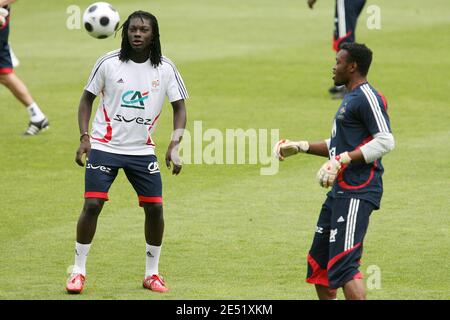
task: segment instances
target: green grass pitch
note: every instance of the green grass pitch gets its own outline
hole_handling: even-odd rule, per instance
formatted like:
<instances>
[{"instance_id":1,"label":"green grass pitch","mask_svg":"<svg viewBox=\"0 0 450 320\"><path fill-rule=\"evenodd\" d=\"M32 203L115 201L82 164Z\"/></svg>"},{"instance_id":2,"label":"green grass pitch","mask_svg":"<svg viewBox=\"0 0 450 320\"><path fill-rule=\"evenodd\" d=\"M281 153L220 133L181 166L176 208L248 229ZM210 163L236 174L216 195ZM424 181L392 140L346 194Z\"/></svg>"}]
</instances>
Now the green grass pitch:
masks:
<instances>
[{"instance_id":1,"label":"green grass pitch","mask_svg":"<svg viewBox=\"0 0 450 320\"><path fill-rule=\"evenodd\" d=\"M68 267L73 263L76 222L83 202L84 170L75 164L74 158L78 143L77 110L79 99L93 64L99 56L120 46L120 39L94 40L83 31L66 29L67 9L73 0L47 0L34 5L20 0L14 6L10 41L22 65L15 71L26 83L35 99L50 118L51 129L39 136L27 138L20 136L28 121L25 110L4 87L0 87L0 191L0 299L316 299L314 287L305 283L306 258L325 191L315 183L315 174L324 159L300 155L280 164L279 174L261 177L259 165L186 165L179 177L172 177L166 167L162 168L166 226L160 269L171 289L170 293L162 295L146 291L141 286L145 265L144 214L137 204L137 197L122 172L110 191L110 200L102 212L87 264L88 274L85 290L81 296L68 296L64 289ZM450 114L448 93L450 62L450 3L446 0L435 0L432 5L419 0L401 1L374 0L367 3L381 7L381 30L370 30L365 23L370 14L364 11L359 20L357 39L373 49L375 55L368 81L387 96L397 149L385 157L384 194L381 210L373 213L366 240L361 270L369 280L367 269L371 266L379 267L381 286L367 291L368 299L450 299L449 237L450 179ZM177 64L189 91L187 128L192 131L194 121L202 121L204 129L279 128L281 137L296 139L323 139L329 136L332 118L340 102L330 100L326 91L330 85L334 54L331 49L333 4L320 0L312 12L303 0L191 1L172 0L128 1L113 0L123 18L136 9L151 10L159 19L163 52ZM172 127L172 110L167 102L156 132L157 154L161 160L164 156ZM91 1L75 1L84 10Z\"/></svg>"}]
</instances>

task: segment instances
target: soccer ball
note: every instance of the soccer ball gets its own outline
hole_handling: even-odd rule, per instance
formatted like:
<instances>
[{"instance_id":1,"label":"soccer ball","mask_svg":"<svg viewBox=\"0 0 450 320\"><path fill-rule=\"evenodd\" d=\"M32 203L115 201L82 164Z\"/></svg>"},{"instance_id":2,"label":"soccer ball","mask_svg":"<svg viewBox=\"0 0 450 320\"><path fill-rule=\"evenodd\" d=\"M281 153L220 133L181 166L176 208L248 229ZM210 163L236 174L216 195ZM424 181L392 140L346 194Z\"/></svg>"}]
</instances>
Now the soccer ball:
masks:
<instances>
[{"instance_id":1,"label":"soccer ball","mask_svg":"<svg viewBox=\"0 0 450 320\"><path fill-rule=\"evenodd\" d=\"M116 31L119 26L120 17L118 12L111 4L104 2L97 2L90 5L85 11L83 15L83 23L85 28L89 35L95 38L102 39L106 38L110 36Z\"/></svg>"}]
</instances>

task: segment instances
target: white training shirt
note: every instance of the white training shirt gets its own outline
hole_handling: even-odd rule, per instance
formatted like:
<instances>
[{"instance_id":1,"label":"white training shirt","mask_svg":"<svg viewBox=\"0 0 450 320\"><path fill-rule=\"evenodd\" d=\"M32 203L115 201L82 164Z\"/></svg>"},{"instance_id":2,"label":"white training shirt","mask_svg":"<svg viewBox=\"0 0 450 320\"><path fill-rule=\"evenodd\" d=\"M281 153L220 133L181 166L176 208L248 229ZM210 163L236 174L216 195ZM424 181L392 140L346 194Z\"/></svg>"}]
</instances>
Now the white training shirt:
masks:
<instances>
[{"instance_id":1,"label":"white training shirt","mask_svg":"<svg viewBox=\"0 0 450 320\"><path fill-rule=\"evenodd\" d=\"M132 61L123 62L119 60L119 50L115 50L98 59L92 71L85 89L97 96L101 93L101 99L92 124L91 137L91 148L117 154L140 155L155 154L155 144L151 137L161 112L166 95L170 102L187 99L188 95L182 79L174 64L167 57L162 57L162 63L155 69L148 60L143 63L136 63Z\"/></svg>"}]
</instances>

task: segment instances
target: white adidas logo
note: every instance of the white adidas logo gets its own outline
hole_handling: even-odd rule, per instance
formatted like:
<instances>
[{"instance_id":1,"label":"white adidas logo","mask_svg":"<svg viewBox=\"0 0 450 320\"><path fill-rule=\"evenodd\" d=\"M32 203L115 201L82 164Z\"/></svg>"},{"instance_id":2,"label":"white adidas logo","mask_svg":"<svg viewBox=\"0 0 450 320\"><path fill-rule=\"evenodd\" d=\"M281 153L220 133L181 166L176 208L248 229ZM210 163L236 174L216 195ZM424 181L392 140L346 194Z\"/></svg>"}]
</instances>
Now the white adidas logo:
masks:
<instances>
[{"instance_id":1,"label":"white adidas logo","mask_svg":"<svg viewBox=\"0 0 450 320\"><path fill-rule=\"evenodd\" d=\"M339 222L343 222L346 220L342 217L344 216L340 216L337 221L339 224Z\"/></svg>"}]
</instances>

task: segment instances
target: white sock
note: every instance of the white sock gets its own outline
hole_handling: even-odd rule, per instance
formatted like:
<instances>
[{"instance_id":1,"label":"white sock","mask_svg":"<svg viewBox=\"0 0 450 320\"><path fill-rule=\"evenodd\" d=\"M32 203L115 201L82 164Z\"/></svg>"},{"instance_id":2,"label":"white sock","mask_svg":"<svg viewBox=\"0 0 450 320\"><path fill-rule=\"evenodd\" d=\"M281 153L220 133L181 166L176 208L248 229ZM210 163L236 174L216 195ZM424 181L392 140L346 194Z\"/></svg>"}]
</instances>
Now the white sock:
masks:
<instances>
[{"instance_id":1,"label":"white sock","mask_svg":"<svg viewBox=\"0 0 450 320\"><path fill-rule=\"evenodd\" d=\"M38 122L42 121L45 117L45 116L38 106L34 101L33 103L26 108L29 114L31 122Z\"/></svg>"},{"instance_id":2,"label":"white sock","mask_svg":"<svg viewBox=\"0 0 450 320\"><path fill-rule=\"evenodd\" d=\"M147 244L146 245L146 267L145 278L154 274L158 274L158 270L159 260L161 250L161 246L155 246Z\"/></svg>"},{"instance_id":3,"label":"white sock","mask_svg":"<svg viewBox=\"0 0 450 320\"><path fill-rule=\"evenodd\" d=\"M91 245L92 244L81 244L77 242L76 241L75 256L75 263L73 269L72 274L79 273L80 273L84 276L86 276L86 261Z\"/></svg>"}]
</instances>

